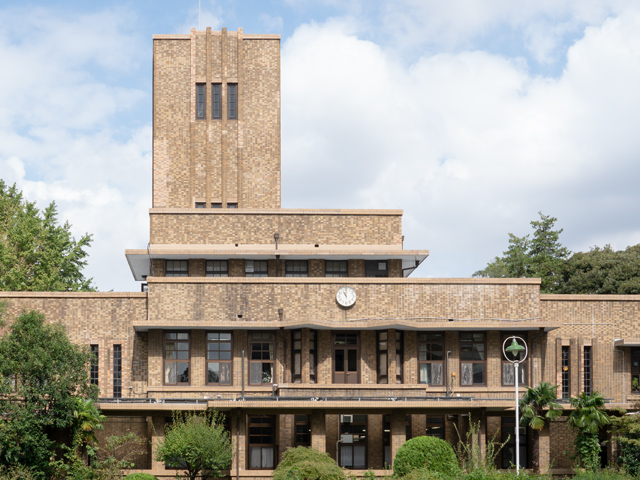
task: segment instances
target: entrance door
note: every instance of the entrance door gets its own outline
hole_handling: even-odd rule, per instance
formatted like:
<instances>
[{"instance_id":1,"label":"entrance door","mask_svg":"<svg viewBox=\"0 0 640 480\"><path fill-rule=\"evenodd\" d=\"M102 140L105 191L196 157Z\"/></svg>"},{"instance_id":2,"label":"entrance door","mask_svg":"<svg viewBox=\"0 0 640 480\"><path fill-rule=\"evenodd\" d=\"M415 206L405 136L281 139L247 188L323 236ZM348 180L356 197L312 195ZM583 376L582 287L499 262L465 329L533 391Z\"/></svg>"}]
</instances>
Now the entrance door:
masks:
<instances>
[{"instance_id":1,"label":"entrance door","mask_svg":"<svg viewBox=\"0 0 640 480\"><path fill-rule=\"evenodd\" d=\"M334 370L333 383L340 384L357 384L359 381L359 337L357 333L334 333Z\"/></svg>"}]
</instances>

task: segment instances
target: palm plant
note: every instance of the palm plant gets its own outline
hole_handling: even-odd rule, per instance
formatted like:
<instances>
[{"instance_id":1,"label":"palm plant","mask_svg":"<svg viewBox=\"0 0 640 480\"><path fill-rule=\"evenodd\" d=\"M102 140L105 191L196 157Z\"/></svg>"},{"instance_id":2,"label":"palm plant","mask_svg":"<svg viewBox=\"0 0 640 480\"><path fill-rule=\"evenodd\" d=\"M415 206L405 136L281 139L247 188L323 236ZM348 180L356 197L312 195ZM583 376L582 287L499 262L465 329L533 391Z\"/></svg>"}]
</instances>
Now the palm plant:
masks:
<instances>
[{"instance_id":1,"label":"palm plant","mask_svg":"<svg viewBox=\"0 0 640 480\"><path fill-rule=\"evenodd\" d=\"M554 420L561 416L563 412L562 406L556 402L556 394L557 386L553 386L547 382L542 382L536 387L532 388L528 388L520 402L521 425L529 426L533 429L532 442L532 466L534 471L538 472L540 467L539 448L539 437L540 433L549 422Z\"/></svg>"},{"instance_id":2,"label":"palm plant","mask_svg":"<svg viewBox=\"0 0 640 480\"><path fill-rule=\"evenodd\" d=\"M571 404L574 409L569 416L567 423L578 431L575 440L576 454L576 458L583 467L589 470L594 470L600 466L600 460L601 447L598 440L598 435L600 428L611 423L609 416L604 408L605 402L603 395L599 391L595 391L590 395L584 392L577 397L570 400Z\"/></svg>"}]
</instances>

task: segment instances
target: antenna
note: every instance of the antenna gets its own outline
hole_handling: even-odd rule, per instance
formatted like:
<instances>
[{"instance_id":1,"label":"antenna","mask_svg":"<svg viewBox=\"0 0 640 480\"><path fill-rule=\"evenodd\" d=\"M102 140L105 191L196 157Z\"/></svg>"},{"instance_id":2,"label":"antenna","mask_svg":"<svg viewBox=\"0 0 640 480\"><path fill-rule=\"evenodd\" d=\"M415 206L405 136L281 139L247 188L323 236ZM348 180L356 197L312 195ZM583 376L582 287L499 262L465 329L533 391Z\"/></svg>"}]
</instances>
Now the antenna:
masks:
<instances>
[{"instance_id":1,"label":"antenna","mask_svg":"<svg viewBox=\"0 0 640 480\"><path fill-rule=\"evenodd\" d=\"M201 30L200 17L201 19L201 0L199 0L199 5L198 22L198 30Z\"/></svg>"}]
</instances>

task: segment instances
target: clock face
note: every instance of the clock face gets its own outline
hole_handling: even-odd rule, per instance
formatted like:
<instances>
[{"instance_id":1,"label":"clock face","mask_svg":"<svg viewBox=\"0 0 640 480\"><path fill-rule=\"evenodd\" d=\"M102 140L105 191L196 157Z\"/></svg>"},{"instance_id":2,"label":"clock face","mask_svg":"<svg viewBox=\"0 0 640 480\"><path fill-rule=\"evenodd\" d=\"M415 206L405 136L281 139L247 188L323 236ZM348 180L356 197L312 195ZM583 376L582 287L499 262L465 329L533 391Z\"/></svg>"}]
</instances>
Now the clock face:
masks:
<instances>
[{"instance_id":1,"label":"clock face","mask_svg":"<svg viewBox=\"0 0 640 480\"><path fill-rule=\"evenodd\" d=\"M346 287L341 287L338 291L336 295L336 300L338 304L344 307L349 307L355 304L356 300L356 293L354 289L350 287L344 286Z\"/></svg>"}]
</instances>

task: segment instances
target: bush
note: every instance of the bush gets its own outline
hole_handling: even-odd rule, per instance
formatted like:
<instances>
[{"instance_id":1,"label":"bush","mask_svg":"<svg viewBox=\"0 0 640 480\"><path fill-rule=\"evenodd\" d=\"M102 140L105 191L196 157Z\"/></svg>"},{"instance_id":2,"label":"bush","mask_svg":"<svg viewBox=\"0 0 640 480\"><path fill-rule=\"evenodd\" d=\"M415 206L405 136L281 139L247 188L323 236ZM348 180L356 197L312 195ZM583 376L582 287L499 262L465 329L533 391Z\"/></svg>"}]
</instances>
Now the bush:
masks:
<instances>
[{"instance_id":1,"label":"bush","mask_svg":"<svg viewBox=\"0 0 640 480\"><path fill-rule=\"evenodd\" d=\"M437 472L432 471L425 468L419 468L413 470L403 477L402 476L402 480L444 480L448 478Z\"/></svg>"},{"instance_id":2,"label":"bush","mask_svg":"<svg viewBox=\"0 0 640 480\"><path fill-rule=\"evenodd\" d=\"M629 480L630 476L625 473L613 471L614 470L605 469L600 471L588 471L576 472L574 476L573 475L573 480Z\"/></svg>"},{"instance_id":3,"label":"bush","mask_svg":"<svg viewBox=\"0 0 640 480\"><path fill-rule=\"evenodd\" d=\"M158 480L156 479L158 478L153 475L145 473L132 473L123 478L125 479L123 480Z\"/></svg>"},{"instance_id":4,"label":"bush","mask_svg":"<svg viewBox=\"0 0 640 480\"><path fill-rule=\"evenodd\" d=\"M421 468L446 475L456 475L459 471L457 459L453 449L450 444L443 440L435 437L422 436L414 438L404 443L399 449L396 455L393 465L395 476L402 477L408 474L413 470Z\"/></svg>"},{"instance_id":5,"label":"bush","mask_svg":"<svg viewBox=\"0 0 640 480\"><path fill-rule=\"evenodd\" d=\"M273 480L314 480L318 479L327 480L347 480L344 472L327 453L322 453L310 447L298 447L294 449L288 449L283 455L282 460L274 471L273 476Z\"/></svg>"},{"instance_id":6,"label":"bush","mask_svg":"<svg viewBox=\"0 0 640 480\"><path fill-rule=\"evenodd\" d=\"M12 466L0 466L0 480L35 480L36 477L32 471L26 467L21 465L16 465Z\"/></svg>"}]
</instances>

